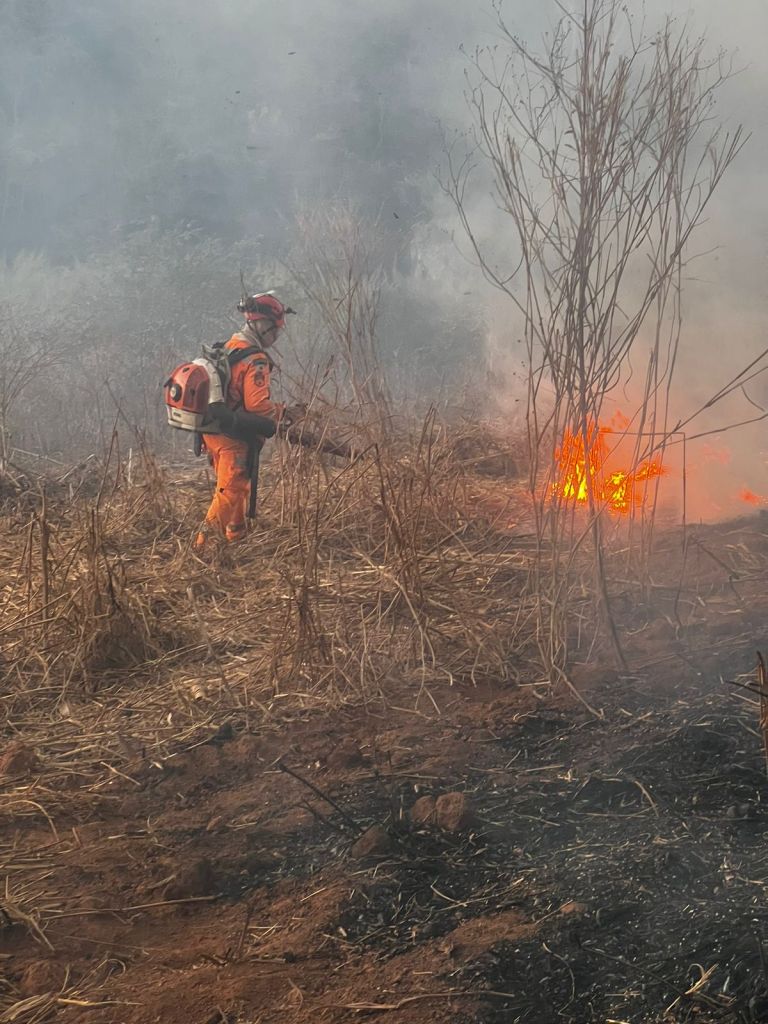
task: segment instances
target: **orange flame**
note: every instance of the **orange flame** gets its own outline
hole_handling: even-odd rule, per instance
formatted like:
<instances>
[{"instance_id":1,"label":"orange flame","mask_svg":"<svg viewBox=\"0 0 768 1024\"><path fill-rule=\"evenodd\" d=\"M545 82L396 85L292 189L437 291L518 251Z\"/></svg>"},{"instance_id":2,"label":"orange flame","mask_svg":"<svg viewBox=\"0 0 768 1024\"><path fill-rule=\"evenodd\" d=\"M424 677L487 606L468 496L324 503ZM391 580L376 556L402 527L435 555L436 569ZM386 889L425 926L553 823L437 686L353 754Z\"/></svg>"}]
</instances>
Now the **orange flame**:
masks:
<instances>
[{"instance_id":1,"label":"orange flame","mask_svg":"<svg viewBox=\"0 0 768 1024\"><path fill-rule=\"evenodd\" d=\"M738 496L743 502L757 506L759 505L768 503L768 498L757 494L747 488L742 488Z\"/></svg>"},{"instance_id":2,"label":"orange flame","mask_svg":"<svg viewBox=\"0 0 768 1024\"><path fill-rule=\"evenodd\" d=\"M643 499L641 484L665 472L660 460L648 460L641 463L633 470L610 469L605 465L609 455L607 435L614 433L613 427L590 424L587 434L587 449L586 454L582 436L566 428L560 449L556 453L559 479L552 489L563 501L586 504L588 500L588 483L590 479L595 500L598 505L603 505L614 515L628 515ZM617 413L614 423L626 425L626 418Z\"/></svg>"}]
</instances>

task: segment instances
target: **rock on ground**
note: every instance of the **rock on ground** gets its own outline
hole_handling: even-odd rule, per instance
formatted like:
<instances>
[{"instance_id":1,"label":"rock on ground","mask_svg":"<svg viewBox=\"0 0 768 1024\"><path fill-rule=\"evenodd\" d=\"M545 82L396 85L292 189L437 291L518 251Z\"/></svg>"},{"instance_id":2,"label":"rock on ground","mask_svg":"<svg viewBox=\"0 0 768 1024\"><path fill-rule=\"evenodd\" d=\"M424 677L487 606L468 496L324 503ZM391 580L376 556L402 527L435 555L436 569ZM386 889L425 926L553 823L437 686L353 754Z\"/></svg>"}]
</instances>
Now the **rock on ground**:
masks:
<instances>
[{"instance_id":1,"label":"rock on ground","mask_svg":"<svg viewBox=\"0 0 768 1024\"><path fill-rule=\"evenodd\" d=\"M426 795L419 798L413 806L410 812L410 817L412 822L417 825L435 824L436 808L436 802L434 797Z\"/></svg>"},{"instance_id":2,"label":"rock on ground","mask_svg":"<svg viewBox=\"0 0 768 1024\"><path fill-rule=\"evenodd\" d=\"M440 796L437 800L435 806L435 821L438 827L447 831L457 832L469 829L475 822L475 814L470 800L464 793L452 792Z\"/></svg>"},{"instance_id":3,"label":"rock on ground","mask_svg":"<svg viewBox=\"0 0 768 1024\"><path fill-rule=\"evenodd\" d=\"M365 831L353 845L351 849L352 856L356 859L364 859L370 857L382 857L392 852L394 844L392 838L384 827L375 825Z\"/></svg>"}]
</instances>

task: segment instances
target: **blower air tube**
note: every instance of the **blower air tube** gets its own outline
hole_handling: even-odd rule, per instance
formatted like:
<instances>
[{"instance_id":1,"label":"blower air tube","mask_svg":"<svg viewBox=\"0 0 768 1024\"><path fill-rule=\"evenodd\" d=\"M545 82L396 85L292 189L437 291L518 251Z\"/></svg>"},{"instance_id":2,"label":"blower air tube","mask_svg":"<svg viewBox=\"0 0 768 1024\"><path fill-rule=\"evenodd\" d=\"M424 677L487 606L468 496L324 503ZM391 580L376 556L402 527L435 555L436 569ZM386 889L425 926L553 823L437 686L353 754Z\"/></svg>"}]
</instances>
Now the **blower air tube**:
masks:
<instances>
[{"instance_id":1,"label":"blower air tube","mask_svg":"<svg viewBox=\"0 0 768 1024\"><path fill-rule=\"evenodd\" d=\"M275 421L268 417L242 410L233 411L223 403L212 403L208 410L220 426L222 433L234 439L250 443L258 439L268 439L275 435L277 427Z\"/></svg>"},{"instance_id":2,"label":"blower air tube","mask_svg":"<svg viewBox=\"0 0 768 1024\"><path fill-rule=\"evenodd\" d=\"M275 435L277 427L276 422L270 418L238 409L234 414L235 428L239 434L247 435L243 439L252 439L254 435L264 438L270 438Z\"/></svg>"}]
</instances>

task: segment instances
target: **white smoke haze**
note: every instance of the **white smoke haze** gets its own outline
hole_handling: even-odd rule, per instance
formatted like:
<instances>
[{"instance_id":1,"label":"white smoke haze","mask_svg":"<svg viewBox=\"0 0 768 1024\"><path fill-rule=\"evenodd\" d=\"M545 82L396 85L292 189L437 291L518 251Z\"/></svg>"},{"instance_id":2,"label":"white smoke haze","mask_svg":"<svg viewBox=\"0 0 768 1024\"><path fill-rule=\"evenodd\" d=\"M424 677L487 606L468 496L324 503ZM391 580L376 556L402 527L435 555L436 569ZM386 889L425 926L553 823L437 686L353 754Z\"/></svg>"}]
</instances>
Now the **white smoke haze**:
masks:
<instances>
[{"instance_id":1,"label":"white smoke haze","mask_svg":"<svg viewBox=\"0 0 768 1024\"><path fill-rule=\"evenodd\" d=\"M152 389L183 346L227 329L244 268L255 286L295 244L294 212L306 203L349 200L379 231L389 281L382 318L382 344L407 391L424 379L449 402L485 359L487 409L518 423L524 388L517 319L507 300L487 284L472 260L455 211L438 184L445 137L471 127L464 95L467 57L477 46L502 45L492 4L437 0L366 0L358 4L288 0L276 6L247 0L224 0L218 5L166 0L134 0L125 5L84 0L4 0L0 4L0 213L0 302L23 309L25 319L78 305L82 324L100 320L101 363L117 360L123 380L146 373L133 412L154 409ZM736 0L731 4L653 0L630 8L652 31L669 13L732 55L739 71L721 91L716 113L728 128L742 121L753 136L720 187L692 247L705 254L690 267L684 302L685 322L672 419L685 419L764 348L768 323L765 282L768 194L762 182L768 151L764 41L768 36L768 7L760 0ZM741 487L768 496L764 424L702 438L687 447L688 498L692 512L707 518L750 509L737 497ZM478 235L506 259L513 255L512 235L490 196L488 176L480 166L475 190L466 198ZM501 6L507 26L535 49L560 16L556 4L508 0ZM704 432L759 413L741 395L694 421L690 433ZM768 403L768 383L760 379L747 388L756 403ZM67 404L48 380L52 405ZM27 424L15 427L19 439L29 435Z\"/></svg>"}]
</instances>

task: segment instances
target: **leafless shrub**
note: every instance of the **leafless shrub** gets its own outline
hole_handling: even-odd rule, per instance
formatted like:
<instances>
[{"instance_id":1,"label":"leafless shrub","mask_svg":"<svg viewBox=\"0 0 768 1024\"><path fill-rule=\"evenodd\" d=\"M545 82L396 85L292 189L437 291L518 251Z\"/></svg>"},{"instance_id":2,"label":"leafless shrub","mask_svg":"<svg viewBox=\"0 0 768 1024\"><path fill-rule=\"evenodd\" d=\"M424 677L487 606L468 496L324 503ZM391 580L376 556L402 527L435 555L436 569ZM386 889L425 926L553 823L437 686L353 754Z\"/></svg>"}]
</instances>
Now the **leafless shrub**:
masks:
<instances>
[{"instance_id":1,"label":"leafless shrub","mask_svg":"<svg viewBox=\"0 0 768 1024\"><path fill-rule=\"evenodd\" d=\"M619 0L588 0L577 12L564 14L544 53L536 54L510 32L497 6L503 45L477 52L472 60L468 98L475 125L475 146L465 158L451 150L444 187L454 202L484 275L506 295L519 320L527 356L528 478L539 548L530 585L537 604L542 658L553 679L565 676L571 633L569 582L587 538L592 542L593 584L603 623L620 664L624 658L613 621L605 568L604 503L592 471L586 471L586 519L574 514L573 496L559 487L558 451L567 430L588 453L607 397L627 378L633 353L647 362L640 399L625 431L633 446L631 474L670 440L670 394L680 338L682 277L691 239L721 179L747 140L741 128L726 133L713 118L715 97L732 70L723 54L708 60L703 40L690 38L685 27L670 20L650 36ZM466 198L468 182L478 163L491 173L499 211L512 234L508 252L501 252L476 234ZM652 520L654 503L642 503Z\"/></svg>"}]
</instances>

